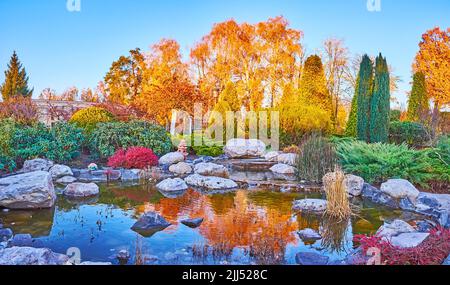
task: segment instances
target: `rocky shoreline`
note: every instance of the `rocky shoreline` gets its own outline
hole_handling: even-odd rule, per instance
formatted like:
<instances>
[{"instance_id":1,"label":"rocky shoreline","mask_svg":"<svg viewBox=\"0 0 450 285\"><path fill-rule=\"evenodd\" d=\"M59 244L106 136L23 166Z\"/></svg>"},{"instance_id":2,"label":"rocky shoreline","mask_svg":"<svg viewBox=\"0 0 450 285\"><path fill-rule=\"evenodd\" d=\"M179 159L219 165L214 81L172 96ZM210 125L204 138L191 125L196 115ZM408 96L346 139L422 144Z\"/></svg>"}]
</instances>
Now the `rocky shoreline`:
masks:
<instances>
[{"instance_id":1,"label":"rocky shoreline","mask_svg":"<svg viewBox=\"0 0 450 285\"><path fill-rule=\"evenodd\" d=\"M99 188L96 183L102 183L114 181L130 182L144 179L154 181L158 190L167 197L177 197L190 188L213 193L217 191L228 191L236 189L248 189L260 187L271 187L274 191L295 192L322 191L319 187L295 182L295 154L276 152L266 153L261 141L243 141L235 140L225 147L225 155L217 158L203 157L187 160L178 152L168 153L159 159L159 165L150 170L130 169L100 169L96 167L89 169L77 169L62 165L55 164L49 160L41 159L26 161L22 170L15 174L0 179L0 207L7 209L40 209L53 207L57 198L53 184L66 185L62 195L81 198L99 195ZM450 194L432 194L418 191L411 183L402 179L391 179L382 184L380 189L364 182L363 178L353 175L347 175L345 179L350 199L357 197L383 206L419 214L428 217L437 225L450 229ZM55 253L48 249L34 248L32 236L14 235L11 229L3 228L0 220L0 264L43 264L56 265L67 264L69 260L68 256ZM377 233L399 247L417 246L428 237L428 232L415 228L400 219L382 226ZM301 265L322 264L337 265L354 264L362 260L361 252L357 250L343 260L330 262L328 258L316 253L297 253L296 262ZM143 215L133 227L139 232L145 232L147 236L168 226L164 218L155 213L149 212ZM326 200L314 199L294 200L293 211L320 215L326 210ZM320 234L310 229L305 229L298 233L302 240L317 240L321 238ZM184 221L194 228L202 222L202 217ZM444 264L450 263L448 257Z\"/></svg>"}]
</instances>

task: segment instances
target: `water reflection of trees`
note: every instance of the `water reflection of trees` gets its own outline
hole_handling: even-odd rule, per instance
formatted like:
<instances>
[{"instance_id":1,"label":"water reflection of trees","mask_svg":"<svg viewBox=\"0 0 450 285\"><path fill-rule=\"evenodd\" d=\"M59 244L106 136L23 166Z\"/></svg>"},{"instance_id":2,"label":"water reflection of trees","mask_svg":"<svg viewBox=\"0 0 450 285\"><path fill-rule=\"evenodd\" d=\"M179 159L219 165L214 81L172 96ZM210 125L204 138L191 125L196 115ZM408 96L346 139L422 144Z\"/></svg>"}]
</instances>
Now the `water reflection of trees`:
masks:
<instances>
[{"instance_id":1,"label":"water reflection of trees","mask_svg":"<svg viewBox=\"0 0 450 285\"><path fill-rule=\"evenodd\" d=\"M180 216L203 217L204 221L199 230L208 242L208 251L214 258L219 259L229 257L235 248L242 248L258 264L278 264L284 262L284 256L287 244L297 242L293 233L297 228L297 222L291 219L291 211L280 211L273 203L273 208L257 206L248 196L248 191L238 191L234 193L211 195L204 195L189 189L186 195L173 199L163 198L156 204L147 204L146 208L155 210L174 223Z\"/></svg>"}]
</instances>

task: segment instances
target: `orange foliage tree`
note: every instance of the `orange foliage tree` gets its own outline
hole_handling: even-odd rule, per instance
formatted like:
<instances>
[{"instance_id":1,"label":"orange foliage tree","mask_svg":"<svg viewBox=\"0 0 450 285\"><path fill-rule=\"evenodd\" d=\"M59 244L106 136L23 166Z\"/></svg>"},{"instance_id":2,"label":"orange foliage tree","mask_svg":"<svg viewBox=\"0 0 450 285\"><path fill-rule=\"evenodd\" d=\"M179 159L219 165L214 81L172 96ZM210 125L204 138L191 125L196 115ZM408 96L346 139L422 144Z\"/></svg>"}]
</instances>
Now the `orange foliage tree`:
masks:
<instances>
[{"instance_id":1,"label":"orange foliage tree","mask_svg":"<svg viewBox=\"0 0 450 285\"><path fill-rule=\"evenodd\" d=\"M158 43L152 46L151 50L146 58L146 67L143 74L143 80L142 91L136 98L133 103L138 109L146 113L149 119L155 120L164 125L169 124L171 109L180 109L192 113L193 109L194 103L203 101L194 84L190 81L188 65L183 62L181 57L179 44L174 40L163 39Z\"/></svg>"},{"instance_id":2,"label":"orange foliage tree","mask_svg":"<svg viewBox=\"0 0 450 285\"><path fill-rule=\"evenodd\" d=\"M299 74L301 69L302 47L300 43L302 32L290 28L287 20L282 17L278 17L253 25L246 23L240 24L233 20L229 20L214 25L210 33L203 38L191 51L191 60L196 72L199 88L204 93L211 97L210 104L215 104L219 95L230 81L235 83L241 101L247 110L256 110L260 109L265 98L269 105L273 106L279 101L283 92L284 85L293 81L298 82Z\"/></svg>"},{"instance_id":3,"label":"orange foliage tree","mask_svg":"<svg viewBox=\"0 0 450 285\"><path fill-rule=\"evenodd\" d=\"M416 56L413 68L415 72L422 72L425 76L425 78L429 99L433 100L434 104L434 109L432 119L432 127L434 131L438 123L439 112L442 107L450 103L450 28L443 30L437 27L428 31L422 35L422 40L419 44L419 51Z\"/></svg>"}]
</instances>

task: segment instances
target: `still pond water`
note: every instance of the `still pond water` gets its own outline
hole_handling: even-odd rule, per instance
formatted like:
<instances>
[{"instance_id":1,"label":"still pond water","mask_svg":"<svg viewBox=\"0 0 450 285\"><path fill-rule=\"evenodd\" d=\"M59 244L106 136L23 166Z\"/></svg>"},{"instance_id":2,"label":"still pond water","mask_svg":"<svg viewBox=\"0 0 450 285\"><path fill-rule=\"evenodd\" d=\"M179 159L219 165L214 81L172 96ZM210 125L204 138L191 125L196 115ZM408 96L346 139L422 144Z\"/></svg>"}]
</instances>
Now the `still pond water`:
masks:
<instances>
[{"instance_id":1,"label":"still pond water","mask_svg":"<svg viewBox=\"0 0 450 285\"><path fill-rule=\"evenodd\" d=\"M373 234L385 221L401 217L402 212L377 207L361 202L357 202L358 212L350 221L341 222L325 220L318 217L296 215L291 209L293 200L304 198L321 198L321 194L287 193L274 192L268 189L239 190L226 193L206 194L190 189L181 196L169 198L164 196L155 189L154 185L101 185L100 196L92 200L81 201L71 201L59 195L55 208L50 210L0 212L0 217L6 227L11 227L15 233L31 233L38 246L51 248L54 252L65 253L71 247L80 248L82 261L89 261L118 263L114 256L121 250L128 250L131 255L130 264L288 264L295 264L295 254L301 251L313 251L329 256L331 261L344 258L349 251L353 249L353 234ZM156 211L173 225L149 237L144 237L130 229L140 215L147 211ZM306 228L319 229L324 238L315 242L305 243L297 236L297 231ZM193 229L179 223L182 219L204 217L204 221L199 228Z\"/></svg>"}]
</instances>

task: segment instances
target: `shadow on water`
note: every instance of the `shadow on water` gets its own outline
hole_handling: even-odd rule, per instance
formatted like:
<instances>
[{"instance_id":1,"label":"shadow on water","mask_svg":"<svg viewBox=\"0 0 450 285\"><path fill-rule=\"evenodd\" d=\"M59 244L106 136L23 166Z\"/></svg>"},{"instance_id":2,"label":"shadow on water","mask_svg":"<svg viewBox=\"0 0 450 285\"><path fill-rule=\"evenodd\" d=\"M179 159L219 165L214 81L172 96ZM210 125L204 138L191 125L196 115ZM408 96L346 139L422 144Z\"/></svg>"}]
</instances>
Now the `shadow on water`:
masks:
<instances>
[{"instance_id":1,"label":"shadow on water","mask_svg":"<svg viewBox=\"0 0 450 285\"><path fill-rule=\"evenodd\" d=\"M212 194L189 189L184 194L166 197L156 190L154 185L137 185L112 184L100 186L100 195L96 198L84 200L69 200L60 195L54 209L34 211L20 211L0 212L0 217L6 227L12 228L15 233L29 233L42 244L56 252L65 253L69 247L78 247L82 255L82 260L118 262L113 257L121 250L130 251L130 263L135 264L295 264L295 254L301 251L315 251L328 256L333 260L342 258L347 250L353 247L352 239L354 234L372 234L383 222L401 216L402 212L377 207L359 202L360 213L347 221L340 222L293 213L291 208L293 200L305 198L323 198L320 193L284 193L263 189L241 190ZM172 225L159 231L141 235L130 229L141 214L148 211L155 211L162 215ZM321 233L324 239L314 242L304 242L297 236L297 230L311 228ZM205 218L200 227L193 229L179 223L184 218Z\"/></svg>"}]
</instances>

